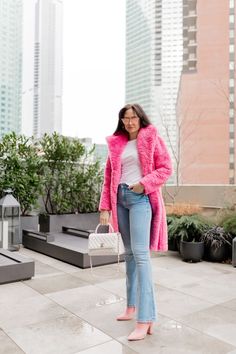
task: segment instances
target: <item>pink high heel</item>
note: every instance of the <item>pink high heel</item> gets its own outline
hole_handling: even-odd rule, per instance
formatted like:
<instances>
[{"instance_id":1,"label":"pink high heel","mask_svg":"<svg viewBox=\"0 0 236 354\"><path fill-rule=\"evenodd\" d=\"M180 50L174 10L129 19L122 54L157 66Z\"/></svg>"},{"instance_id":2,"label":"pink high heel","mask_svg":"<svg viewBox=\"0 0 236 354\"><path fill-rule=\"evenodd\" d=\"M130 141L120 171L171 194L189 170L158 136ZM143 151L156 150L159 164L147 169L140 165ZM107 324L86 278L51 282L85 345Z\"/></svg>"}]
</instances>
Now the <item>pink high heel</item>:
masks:
<instances>
[{"instance_id":1,"label":"pink high heel","mask_svg":"<svg viewBox=\"0 0 236 354\"><path fill-rule=\"evenodd\" d=\"M115 319L118 321L125 321L132 320L134 317L135 312L135 308L133 307L128 308L130 307L128 307L124 313L120 315Z\"/></svg>"},{"instance_id":2,"label":"pink high heel","mask_svg":"<svg viewBox=\"0 0 236 354\"><path fill-rule=\"evenodd\" d=\"M134 341L141 340L145 338L147 334L152 335L153 333L153 323L137 323L135 330L129 335L127 339L130 341Z\"/></svg>"},{"instance_id":3,"label":"pink high heel","mask_svg":"<svg viewBox=\"0 0 236 354\"><path fill-rule=\"evenodd\" d=\"M147 333L148 335L152 335L154 332L153 327L153 323L150 323Z\"/></svg>"},{"instance_id":4,"label":"pink high heel","mask_svg":"<svg viewBox=\"0 0 236 354\"><path fill-rule=\"evenodd\" d=\"M116 320L119 321L125 321L132 320L133 318L133 314L124 314L126 313L122 314L118 316L117 316Z\"/></svg>"}]
</instances>

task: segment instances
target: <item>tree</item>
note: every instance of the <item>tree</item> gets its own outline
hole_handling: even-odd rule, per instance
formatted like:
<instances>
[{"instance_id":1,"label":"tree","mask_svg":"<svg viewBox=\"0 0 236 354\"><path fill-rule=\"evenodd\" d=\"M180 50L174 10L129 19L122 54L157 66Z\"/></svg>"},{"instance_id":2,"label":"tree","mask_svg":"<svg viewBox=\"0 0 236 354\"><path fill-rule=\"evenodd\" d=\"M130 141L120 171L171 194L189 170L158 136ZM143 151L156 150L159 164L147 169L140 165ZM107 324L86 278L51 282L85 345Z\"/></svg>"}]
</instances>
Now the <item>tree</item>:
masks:
<instances>
[{"instance_id":1,"label":"tree","mask_svg":"<svg viewBox=\"0 0 236 354\"><path fill-rule=\"evenodd\" d=\"M164 131L167 141L168 146L172 157L174 169L174 187L171 192L167 185L165 185L165 190L168 195L171 199L174 204L177 196L180 192L183 181L181 171L186 168L190 165L195 163L200 154L203 154L203 150L196 156L193 155L191 161L187 164L183 162L182 155L182 151L186 146L186 142L190 140L191 137L194 133L200 121L203 116L203 111L197 114L194 120L194 123L190 126L187 121L189 114L190 108L193 104L193 101L191 101L182 113L176 104L176 113L174 123L174 129L176 134L176 138L175 143L171 137L171 130L173 130L173 121L171 127L167 118L164 113L160 113L161 120ZM191 145L187 145L189 150L196 143L192 140Z\"/></svg>"}]
</instances>

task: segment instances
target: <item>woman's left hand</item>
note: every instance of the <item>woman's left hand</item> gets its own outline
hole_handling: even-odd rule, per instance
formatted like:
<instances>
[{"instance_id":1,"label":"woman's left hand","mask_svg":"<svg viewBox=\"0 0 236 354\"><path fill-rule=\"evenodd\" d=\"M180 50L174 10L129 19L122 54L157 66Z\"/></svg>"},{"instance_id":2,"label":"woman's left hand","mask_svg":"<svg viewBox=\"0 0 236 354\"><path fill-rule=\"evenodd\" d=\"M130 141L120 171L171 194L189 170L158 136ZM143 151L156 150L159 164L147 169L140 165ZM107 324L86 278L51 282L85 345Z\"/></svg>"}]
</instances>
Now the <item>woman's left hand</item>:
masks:
<instances>
[{"instance_id":1,"label":"woman's left hand","mask_svg":"<svg viewBox=\"0 0 236 354\"><path fill-rule=\"evenodd\" d=\"M129 185L129 189L136 193L140 193L140 194L144 192L144 186L142 184L138 183L131 185Z\"/></svg>"}]
</instances>

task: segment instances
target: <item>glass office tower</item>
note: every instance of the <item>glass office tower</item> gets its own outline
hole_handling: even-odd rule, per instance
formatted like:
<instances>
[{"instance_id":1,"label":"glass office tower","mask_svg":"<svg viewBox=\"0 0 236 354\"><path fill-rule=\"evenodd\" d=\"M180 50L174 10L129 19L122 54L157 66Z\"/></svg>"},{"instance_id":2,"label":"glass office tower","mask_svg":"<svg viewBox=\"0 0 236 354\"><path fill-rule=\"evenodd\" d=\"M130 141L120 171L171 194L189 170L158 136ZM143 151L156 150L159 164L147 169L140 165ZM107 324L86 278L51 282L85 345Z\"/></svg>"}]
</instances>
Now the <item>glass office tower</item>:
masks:
<instances>
[{"instance_id":1,"label":"glass office tower","mask_svg":"<svg viewBox=\"0 0 236 354\"><path fill-rule=\"evenodd\" d=\"M33 105L34 109L33 116L33 135L39 137L46 133L51 134L55 131L61 134L62 126L62 8L63 4L61 0L37 0L35 7L35 35L34 58L34 100Z\"/></svg>"},{"instance_id":2,"label":"glass office tower","mask_svg":"<svg viewBox=\"0 0 236 354\"><path fill-rule=\"evenodd\" d=\"M179 87L179 83L183 62L183 4L182 0L127 0L126 5L126 103L136 102L142 105L152 121L158 128L165 140L173 157L177 142L176 113L176 105Z\"/></svg>"},{"instance_id":3,"label":"glass office tower","mask_svg":"<svg viewBox=\"0 0 236 354\"><path fill-rule=\"evenodd\" d=\"M22 79L22 0L0 0L0 81L0 139L6 134L12 131L20 134L21 126L21 101Z\"/></svg>"}]
</instances>

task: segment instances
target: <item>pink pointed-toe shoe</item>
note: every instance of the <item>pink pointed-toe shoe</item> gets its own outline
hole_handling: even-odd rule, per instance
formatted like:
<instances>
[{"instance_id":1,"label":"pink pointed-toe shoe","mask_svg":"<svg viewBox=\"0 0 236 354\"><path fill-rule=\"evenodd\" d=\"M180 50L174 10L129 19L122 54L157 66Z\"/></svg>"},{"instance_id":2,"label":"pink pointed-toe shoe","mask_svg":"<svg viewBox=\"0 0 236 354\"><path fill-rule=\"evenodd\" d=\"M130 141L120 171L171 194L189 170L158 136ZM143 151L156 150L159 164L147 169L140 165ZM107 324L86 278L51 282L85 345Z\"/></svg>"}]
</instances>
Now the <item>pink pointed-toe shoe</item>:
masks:
<instances>
[{"instance_id":1,"label":"pink pointed-toe shoe","mask_svg":"<svg viewBox=\"0 0 236 354\"><path fill-rule=\"evenodd\" d=\"M135 308L133 307L129 307L131 308L127 308L125 312L117 317L116 320L119 321L125 321L132 320L134 317L135 312Z\"/></svg>"},{"instance_id":2,"label":"pink pointed-toe shoe","mask_svg":"<svg viewBox=\"0 0 236 354\"><path fill-rule=\"evenodd\" d=\"M137 323L135 330L128 336L128 340L130 341L134 341L141 340L145 338L148 333L149 335L153 334L153 323Z\"/></svg>"}]
</instances>

